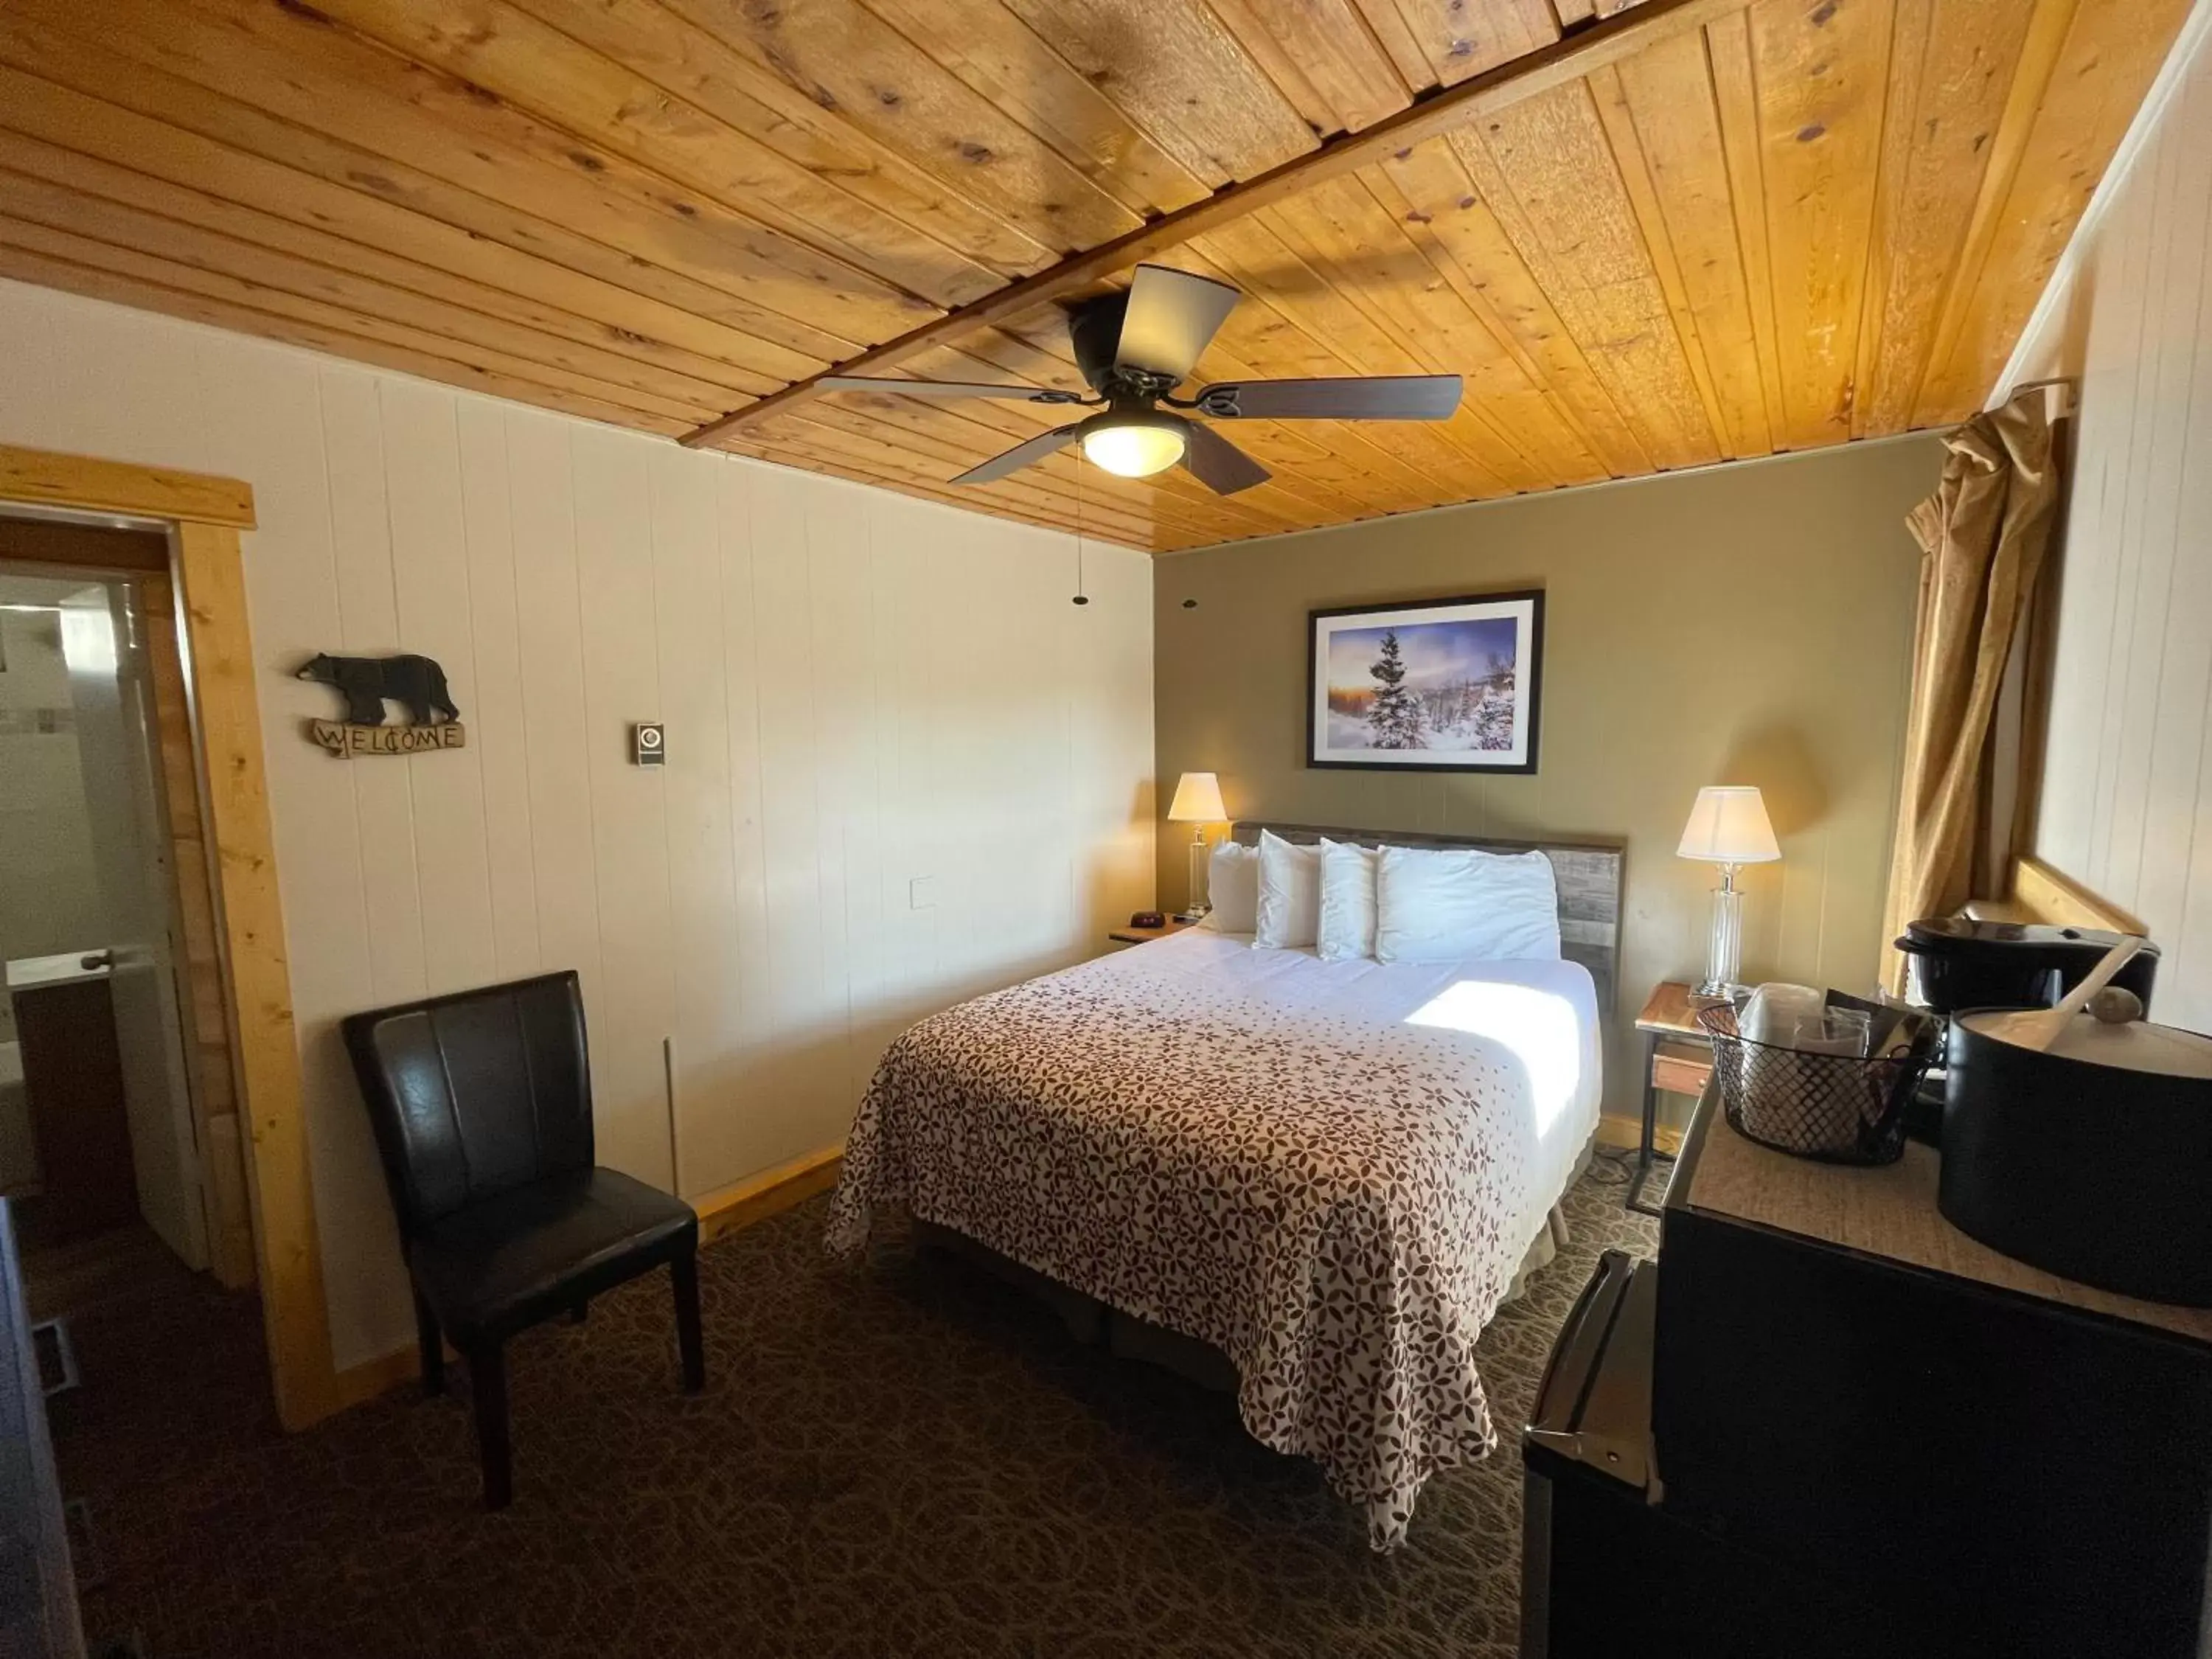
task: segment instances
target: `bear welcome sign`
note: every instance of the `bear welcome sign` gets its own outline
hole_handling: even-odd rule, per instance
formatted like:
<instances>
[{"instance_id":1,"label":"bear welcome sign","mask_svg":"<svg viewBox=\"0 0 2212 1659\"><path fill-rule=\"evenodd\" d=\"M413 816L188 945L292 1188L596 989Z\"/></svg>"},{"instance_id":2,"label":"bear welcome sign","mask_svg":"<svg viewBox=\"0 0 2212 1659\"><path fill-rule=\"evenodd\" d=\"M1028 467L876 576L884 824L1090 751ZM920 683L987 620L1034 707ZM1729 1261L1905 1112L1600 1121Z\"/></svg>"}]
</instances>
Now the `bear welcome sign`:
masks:
<instances>
[{"instance_id":1,"label":"bear welcome sign","mask_svg":"<svg viewBox=\"0 0 2212 1659\"><path fill-rule=\"evenodd\" d=\"M317 654L295 672L299 679L333 686L345 701L345 719L337 721L318 720L308 721L308 737L334 756L400 755L464 747L466 735L440 664L428 657L411 653L375 658ZM386 703L398 703L407 711L409 725L386 725Z\"/></svg>"},{"instance_id":2,"label":"bear welcome sign","mask_svg":"<svg viewBox=\"0 0 2212 1659\"><path fill-rule=\"evenodd\" d=\"M439 749L458 749L465 745L465 727L458 721L445 721L426 726L382 726L319 720L309 721L309 733L312 739L333 754L344 758L364 755L410 754Z\"/></svg>"}]
</instances>

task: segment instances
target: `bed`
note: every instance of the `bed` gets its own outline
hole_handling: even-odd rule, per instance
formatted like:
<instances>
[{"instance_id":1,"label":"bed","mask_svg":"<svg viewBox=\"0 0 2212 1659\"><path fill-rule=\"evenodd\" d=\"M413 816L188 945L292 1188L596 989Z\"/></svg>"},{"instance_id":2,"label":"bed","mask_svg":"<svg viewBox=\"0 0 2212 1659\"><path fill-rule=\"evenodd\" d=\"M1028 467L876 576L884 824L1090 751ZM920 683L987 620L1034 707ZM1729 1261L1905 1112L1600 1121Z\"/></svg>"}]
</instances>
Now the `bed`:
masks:
<instances>
[{"instance_id":1,"label":"bed","mask_svg":"<svg viewBox=\"0 0 2212 1659\"><path fill-rule=\"evenodd\" d=\"M1616 845L1516 842L1242 823L1232 833L1249 843L1264 827L1286 838L1547 852L1559 890L1563 959L1432 964L1322 962L1310 950L1254 950L1248 937L1196 929L975 999L918 1023L887 1049L854 1122L827 1231L833 1253L857 1255L878 1212L898 1207L1057 1286L1225 1355L1245 1427L1265 1445L1316 1460L1340 1495L1361 1508L1377 1549L1402 1542L1422 1484L1437 1470L1486 1455L1498 1438L1474 1362L1475 1341L1553 1219L1595 1133L1601 1095L1601 1010L1611 1006L1623 853Z\"/></svg>"}]
</instances>

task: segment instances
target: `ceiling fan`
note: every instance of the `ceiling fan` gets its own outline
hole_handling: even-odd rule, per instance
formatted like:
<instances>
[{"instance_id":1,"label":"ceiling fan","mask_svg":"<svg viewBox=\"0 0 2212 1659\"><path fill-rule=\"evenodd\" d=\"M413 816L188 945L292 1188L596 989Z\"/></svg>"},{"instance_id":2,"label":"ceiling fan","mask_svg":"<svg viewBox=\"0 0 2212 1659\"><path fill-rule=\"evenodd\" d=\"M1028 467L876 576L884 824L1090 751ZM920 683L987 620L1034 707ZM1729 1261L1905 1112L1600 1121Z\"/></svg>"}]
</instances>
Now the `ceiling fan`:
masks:
<instances>
[{"instance_id":1,"label":"ceiling fan","mask_svg":"<svg viewBox=\"0 0 2212 1659\"><path fill-rule=\"evenodd\" d=\"M987 383L828 376L817 383L821 389L886 392L921 398L992 398L1099 409L1099 412L1030 439L951 480L957 484L990 483L1079 441L1086 458L1104 470L1126 477L1148 477L1179 462L1216 493L1229 495L1267 481L1270 472L1218 432L1175 410L1188 410L1212 419L1443 420L1455 412L1462 387L1458 375L1380 376L1237 381L1207 385L1188 400L1173 396L1242 295L1229 284L1173 268L1147 264L1138 266L1129 289L1071 307L1069 323L1076 361L1095 397L1066 390Z\"/></svg>"}]
</instances>

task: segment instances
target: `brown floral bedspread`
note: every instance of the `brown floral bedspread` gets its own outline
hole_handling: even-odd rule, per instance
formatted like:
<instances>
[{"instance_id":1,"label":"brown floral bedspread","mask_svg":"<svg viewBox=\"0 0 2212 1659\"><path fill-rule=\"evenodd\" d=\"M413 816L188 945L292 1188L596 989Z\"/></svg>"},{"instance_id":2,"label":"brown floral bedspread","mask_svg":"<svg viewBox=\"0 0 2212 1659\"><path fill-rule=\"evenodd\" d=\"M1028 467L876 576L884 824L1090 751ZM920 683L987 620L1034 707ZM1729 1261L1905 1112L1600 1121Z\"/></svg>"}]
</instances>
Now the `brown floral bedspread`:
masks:
<instances>
[{"instance_id":1,"label":"brown floral bedspread","mask_svg":"<svg viewBox=\"0 0 2212 1659\"><path fill-rule=\"evenodd\" d=\"M1364 1507L1376 1548L1402 1542L1420 1487L1434 1471L1486 1455L1497 1438L1474 1361L1476 1339L1504 1294L1525 1240L1510 1236L1540 1200L1533 1194L1525 1074L1497 1047L1413 1026L1372 1024L1281 1010L1179 976L1139 972L1109 958L978 998L916 1024L887 1050L853 1126L827 1235L833 1253L858 1251L877 1206L897 1204L1117 1308L1217 1346L1237 1364L1243 1422L1263 1444L1317 1460L1339 1494Z\"/></svg>"}]
</instances>

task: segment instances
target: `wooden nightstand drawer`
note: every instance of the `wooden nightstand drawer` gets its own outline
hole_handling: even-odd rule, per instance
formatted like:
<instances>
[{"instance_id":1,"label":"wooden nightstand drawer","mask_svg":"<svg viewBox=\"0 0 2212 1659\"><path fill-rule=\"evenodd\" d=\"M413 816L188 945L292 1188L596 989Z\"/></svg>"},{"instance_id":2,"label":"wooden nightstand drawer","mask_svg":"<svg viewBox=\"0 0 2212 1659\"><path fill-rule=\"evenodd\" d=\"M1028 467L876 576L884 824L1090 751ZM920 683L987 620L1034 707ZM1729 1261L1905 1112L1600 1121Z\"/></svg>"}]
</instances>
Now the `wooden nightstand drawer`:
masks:
<instances>
[{"instance_id":1,"label":"wooden nightstand drawer","mask_svg":"<svg viewBox=\"0 0 2212 1659\"><path fill-rule=\"evenodd\" d=\"M1651 1084L1656 1090L1694 1097L1702 1093L1711 1073L1711 1055L1706 1052L1662 1048L1653 1054L1651 1063Z\"/></svg>"}]
</instances>

